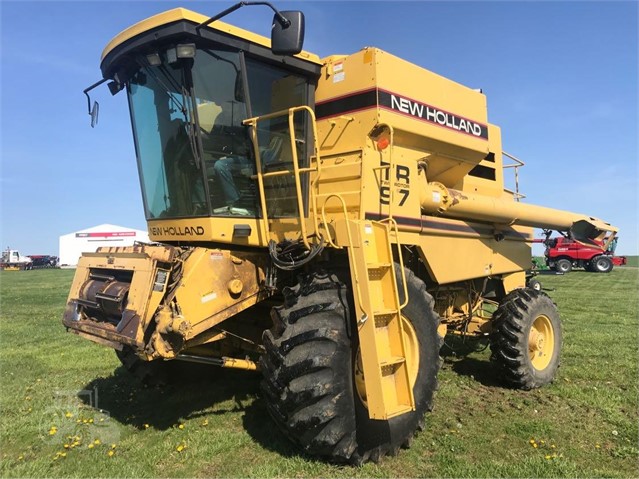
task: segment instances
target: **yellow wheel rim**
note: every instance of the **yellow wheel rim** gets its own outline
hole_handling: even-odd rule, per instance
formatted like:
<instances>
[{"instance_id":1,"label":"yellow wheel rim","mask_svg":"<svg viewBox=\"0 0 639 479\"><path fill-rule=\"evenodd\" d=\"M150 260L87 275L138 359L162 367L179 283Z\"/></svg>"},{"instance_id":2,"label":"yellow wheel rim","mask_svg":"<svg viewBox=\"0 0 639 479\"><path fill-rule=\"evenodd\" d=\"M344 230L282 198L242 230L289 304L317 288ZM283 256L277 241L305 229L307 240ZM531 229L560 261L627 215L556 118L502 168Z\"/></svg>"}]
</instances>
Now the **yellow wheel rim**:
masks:
<instances>
[{"instance_id":1,"label":"yellow wheel rim","mask_svg":"<svg viewBox=\"0 0 639 479\"><path fill-rule=\"evenodd\" d=\"M419 369L419 344L416 332L411 322L402 315L402 328L404 337L405 353L411 387L414 388ZM354 376L356 391L364 406L367 407L367 399L365 381L361 356L360 349L358 348L357 354L354 366Z\"/></svg>"},{"instance_id":2,"label":"yellow wheel rim","mask_svg":"<svg viewBox=\"0 0 639 479\"><path fill-rule=\"evenodd\" d=\"M528 347L529 345L529 357L534 368L541 371L547 367L551 362L555 346L555 340L554 331L551 320L545 315L539 315L532 324L529 336Z\"/></svg>"}]
</instances>

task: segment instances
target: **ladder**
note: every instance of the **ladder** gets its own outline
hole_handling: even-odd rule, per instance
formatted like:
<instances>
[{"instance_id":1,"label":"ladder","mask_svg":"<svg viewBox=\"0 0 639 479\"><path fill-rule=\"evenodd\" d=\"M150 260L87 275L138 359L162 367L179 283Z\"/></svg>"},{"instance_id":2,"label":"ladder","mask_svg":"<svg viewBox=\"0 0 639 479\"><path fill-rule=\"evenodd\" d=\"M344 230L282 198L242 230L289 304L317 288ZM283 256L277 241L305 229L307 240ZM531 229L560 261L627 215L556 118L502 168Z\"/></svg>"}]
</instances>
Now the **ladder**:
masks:
<instances>
[{"instance_id":1,"label":"ladder","mask_svg":"<svg viewBox=\"0 0 639 479\"><path fill-rule=\"evenodd\" d=\"M391 242L391 227L389 223L364 220L348 220L350 243L348 250L352 279L355 289L361 357L366 386L366 401L370 418L384 420L416 409L406 356L401 315L401 307L398 288L394 270Z\"/></svg>"}]
</instances>

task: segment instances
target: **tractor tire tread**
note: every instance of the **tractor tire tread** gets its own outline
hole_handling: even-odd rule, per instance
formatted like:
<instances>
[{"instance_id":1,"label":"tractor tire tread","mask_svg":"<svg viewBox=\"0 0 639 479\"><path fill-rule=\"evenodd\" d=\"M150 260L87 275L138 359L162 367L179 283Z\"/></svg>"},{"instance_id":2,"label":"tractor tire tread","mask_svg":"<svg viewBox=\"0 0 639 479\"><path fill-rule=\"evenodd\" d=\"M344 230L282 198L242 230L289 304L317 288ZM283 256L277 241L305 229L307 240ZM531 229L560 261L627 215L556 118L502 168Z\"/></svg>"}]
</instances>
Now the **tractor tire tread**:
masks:
<instances>
[{"instance_id":1,"label":"tractor tire tread","mask_svg":"<svg viewBox=\"0 0 639 479\"><path fill-rule=\"evenodd\" d=\"M555 364L551 364L549 372L542 375L534 373L528 357L528 335L531 325L526 325L525 320L531 310L537 307L545 307L556 313L556 306L552 299L543 292L529 288L515 289L505 297L493 316L493 331L490 336L491 360L496 363L505 382L513 388L528 390L540 387L552 381L555 372L559 365L559 360L558 356ZM559 331L555 331L559 339L559 348L561 339L561 328L557 314L556 319L559 326Z\"/></svg>"}]
</instances>

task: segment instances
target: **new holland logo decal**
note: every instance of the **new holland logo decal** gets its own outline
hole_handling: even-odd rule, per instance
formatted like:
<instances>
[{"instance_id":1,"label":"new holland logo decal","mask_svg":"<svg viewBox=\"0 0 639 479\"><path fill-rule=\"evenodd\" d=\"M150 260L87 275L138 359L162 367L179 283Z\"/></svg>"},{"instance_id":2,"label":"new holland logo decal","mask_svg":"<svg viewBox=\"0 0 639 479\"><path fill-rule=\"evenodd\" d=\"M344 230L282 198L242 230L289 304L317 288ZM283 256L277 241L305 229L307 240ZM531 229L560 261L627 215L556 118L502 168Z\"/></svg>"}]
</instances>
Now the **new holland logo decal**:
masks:
<instances>
[{"instance_id":1,"label":"new holland logo decal","mask_svg":"<svg viewBox=\"0 0 639 479\"><path fill-rule=\"evenodd\" d=\"M381 108L418 119L422 121L459 132L479 139L488 140L488 129L487 125L469 119L446 111L437 107L408 98L401 95L380 89L369 89L318 103L316 107L316 118L321 119L374 108Z\"/></svg>"},{"instance_id":2,"label":"new holland logo decal","mask_svg":"<svg viewBox=\"0 0 639 479\"><path fill-rule=\"evenodd\" d=\"M421 120L454 130L480 138L488 139L488 131L487 126L468 119L445 111L433 106L403 97L399 95L382 90L378 90L378 97L379 106L388 109L417 118Z\"/></svg>"}]
</instances>

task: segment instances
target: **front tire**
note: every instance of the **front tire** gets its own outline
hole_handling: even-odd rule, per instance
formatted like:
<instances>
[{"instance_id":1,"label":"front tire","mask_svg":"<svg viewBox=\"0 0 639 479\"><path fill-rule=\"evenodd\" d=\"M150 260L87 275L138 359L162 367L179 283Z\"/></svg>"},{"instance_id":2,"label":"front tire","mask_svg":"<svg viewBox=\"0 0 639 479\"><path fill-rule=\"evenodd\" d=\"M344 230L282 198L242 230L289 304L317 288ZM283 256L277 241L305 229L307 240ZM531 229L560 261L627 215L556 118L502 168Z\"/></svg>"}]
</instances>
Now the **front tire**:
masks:
<instances>
[{"instance_id":1,"label":"front tire","mask_svg":"<svg viewBox=\"0 0 639 479\"><path fill-rule=\"evenodd\" d=\"M596 257L591 260L591 269L593 272L604 273L609 273L613 269L613 265L612 261L609 257L601 255Z\"/></svg>"},{"instance_id":2,"label":"front tire","mask_svg":"<svg viewBox=\"0 0 639 479\"><path fill-rule=\"evenodd\" d=\"M561 258L563 259L559 259L556 263L556 269L558 272L565 273L569 273L572 269L572 263L569 259Z\"/></svg>"},{"instance_id":3,"label":"front tire","mask_svg":"<svg viewBox=\"0 0 639 479\"><path fill-rule=\"evenodd\" d=\"M490 336L491 360L495 362L506 382L514 388L529 390L551 383L559 366L562 337L561 324L556 306L545 293L526 288L513 290L503 300L493 316L493 331Z\"/></svg>"},{"instance_id":4,"label":"front tire","mask_svg":"<svg viewBox=\"0 0 639 479\"><path fill-rule=\"evenodd\" d=\"M433 309L433 300L427 292L424 283L406 269L409 302L402 311L402 319L410 323L416 340L419 363L415 369L414 390L416 410L384 421L370 419L354 377L358 346L357 330L351 320L348 306L349 290L333 275L316 273L303 278L297 286L284 290L285 304L273 309L274 328L264 333L265 354L261 360L263 375L262 388L269 412L277 424L290 439L302 447L307 453L323 457L335 462L360 464L369 460L376 461L387 454L395 454L400 447L408 447L416 430L423 428L425 412L430 411L440 363L439 354L441 340L437 332L439 320ZM400 269L396 264L397 279L401 278Z\"/></svg>"}]
</instances>

